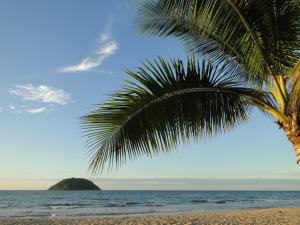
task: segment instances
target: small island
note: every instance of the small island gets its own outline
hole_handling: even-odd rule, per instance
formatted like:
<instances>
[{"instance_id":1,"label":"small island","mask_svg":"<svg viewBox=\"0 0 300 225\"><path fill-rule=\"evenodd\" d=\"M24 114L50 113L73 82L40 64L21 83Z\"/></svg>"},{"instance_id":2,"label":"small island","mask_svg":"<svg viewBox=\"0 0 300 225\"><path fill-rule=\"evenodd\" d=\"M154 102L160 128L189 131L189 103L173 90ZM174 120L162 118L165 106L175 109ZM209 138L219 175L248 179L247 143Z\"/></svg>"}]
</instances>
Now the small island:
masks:
<instances>
[{"instance_id":1,"label":"small island","mask_svg":"<svg viewBox=\"0 0 300 225\"><path fill-rule=\"evenodd\" d=\"M70 179L65 179L57 183L49 188L48 190L101 190L98 186L93 183L93 182L86 179L80 178L68 178Z\"/></svg>"}]
</instances>

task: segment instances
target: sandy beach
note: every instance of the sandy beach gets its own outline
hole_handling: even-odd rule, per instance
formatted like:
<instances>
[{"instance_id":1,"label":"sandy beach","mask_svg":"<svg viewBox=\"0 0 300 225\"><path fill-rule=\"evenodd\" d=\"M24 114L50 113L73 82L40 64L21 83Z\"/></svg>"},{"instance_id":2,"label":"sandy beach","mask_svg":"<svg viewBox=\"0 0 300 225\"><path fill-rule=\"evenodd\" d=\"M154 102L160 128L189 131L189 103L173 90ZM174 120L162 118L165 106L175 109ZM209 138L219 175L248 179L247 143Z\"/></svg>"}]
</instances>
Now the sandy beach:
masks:
<instances>
[{"instance_id":1,"label":"sandy beach","mask_svg":"<svg viewBox=\"0 0 300 225\"><path fill-rule=\"evenodd\" d=\"M170 224L174 225L175 224L189 225L196 224L224 224L228 225L245 224L272 225L270 224L295 225L300 224L300 208L295 209L263 209L239 211L220 212L202 213L191 213L174 215L158 216L126 216L102 217L60 218L52 219L54 218L32 219L4 219L0 220L0 225L63 225L67 224L94 225L98 224L101 225L113 225L120 224L124 225L147 224L151 225L158 224L165 225Z\"/></svg>"}]
</instances>

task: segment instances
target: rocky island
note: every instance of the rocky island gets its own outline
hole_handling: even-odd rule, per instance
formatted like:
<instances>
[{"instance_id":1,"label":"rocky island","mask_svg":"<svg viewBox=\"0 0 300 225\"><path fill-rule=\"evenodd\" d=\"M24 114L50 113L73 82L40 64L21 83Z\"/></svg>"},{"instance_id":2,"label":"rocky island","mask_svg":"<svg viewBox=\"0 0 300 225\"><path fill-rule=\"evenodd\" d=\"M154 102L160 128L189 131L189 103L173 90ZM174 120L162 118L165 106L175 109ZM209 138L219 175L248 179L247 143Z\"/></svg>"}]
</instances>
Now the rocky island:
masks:
<instances>
[{"instance_id":1,"label":"rocky island","mask_svg":"<svg viewBox=\"0 0 300 225\"><path fill-rule=\"evenodd\" d=\"M86 179L80 178L68 178L70 179L65 179L57 183L49 188L48 190L101 190L98 186L93 183L93 182Z\"/></svg>"}]
</instances>

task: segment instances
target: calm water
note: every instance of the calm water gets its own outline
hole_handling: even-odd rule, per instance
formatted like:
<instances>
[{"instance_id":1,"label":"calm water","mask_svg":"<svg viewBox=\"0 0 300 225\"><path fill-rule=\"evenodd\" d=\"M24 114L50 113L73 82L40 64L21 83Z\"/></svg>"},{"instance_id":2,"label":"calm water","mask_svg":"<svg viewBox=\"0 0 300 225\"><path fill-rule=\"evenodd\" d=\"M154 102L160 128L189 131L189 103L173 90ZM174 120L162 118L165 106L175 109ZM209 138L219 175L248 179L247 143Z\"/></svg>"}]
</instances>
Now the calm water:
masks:
<instances>
[{"instance_id":1,"label":"calm water","mask_svg":"<svg viewBox=\"0 0 300 225\"><path fill-rule=\"evenodd\" d=\"M54 217L77 216L121 215L128 214L158 214L188 212L201 212L240 209L259 208L290 207L300 207L300 192L267 192L209 191L0 191L0 218L7 217Z\"/></svg>"}]
</instances>

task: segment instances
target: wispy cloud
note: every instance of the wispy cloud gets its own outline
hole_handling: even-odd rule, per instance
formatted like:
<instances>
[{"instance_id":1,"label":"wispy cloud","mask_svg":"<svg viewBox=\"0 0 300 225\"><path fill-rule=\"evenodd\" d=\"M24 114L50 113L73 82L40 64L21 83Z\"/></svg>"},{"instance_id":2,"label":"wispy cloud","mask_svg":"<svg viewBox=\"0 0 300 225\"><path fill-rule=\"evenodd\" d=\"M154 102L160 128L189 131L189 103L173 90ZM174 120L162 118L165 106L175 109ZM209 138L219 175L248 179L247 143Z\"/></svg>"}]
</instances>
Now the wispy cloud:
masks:
<instances>
[{"instance_id":1,"label":"wispy cloud","mask_svg":"<svg viewBox=\"0 0 300 225\"><path fill-rule=\"evenodd\" d=\"M23 85L16 85L12 86L9 90L10 95L19 97L28 104L24 105L12 105L12 104L8 106L13 112L18 113L24 113L35 114L49 112L53 111L56 105L65 105L71 102L71 95L63 90L48 86L42 85L35 86L31 84L27 84Z\"/></svg>"},{"instance_id":2,"label":"wispy cloud","mask_svg":"<svg viewBox=\"0 0 300 225\"><path fill-rule=\"evenodd\" d=\"M9 107L11 110L15 110L17 108L13 105L9 105Z\"/></svg>"},{"instance_id":3,"label":"wispy cloud","mask_svg":"<svg viewBox=\"0 0 300 225\"><path fill-rule=\"evenodd\" d=\"M113 42L110 42L102 46L97 50L96 54L97 54L103 57L107 57L111 55L115 54L116 50L118 49L118 47L117 43L116 43L112 41Z\"/></svg>"},{"instance_id":4,"label":"wispy cloud","mask_svg":"<svg viewBox=\"0 0 300 225\"><path fill-rule=\"evenodd\" d=\"M101 34L100 33L99 40L100 45L94 54L83 59L82 59L80 63L73 65L64 67L60 69L59 68L59 72L66 73L71 73L87 71L91 71L101 66L104 60L115 53L118 49L118 45L116 41L111 38L110 32L105 32Z\"/></svg>"},{"instance_id":5,"label":"wispy cloud","mask_svg":"<svg viewBox=\"0 0 300 225\"><path fill-rule=\"evenodd\" d=\"M97 67L101 65L102 61L103 60L99 58L95 59L91 58L93 57L88 57L86 58L85 58L78 64L66 67L61 69L60 72L67 73L77 72L88 71Z\"/></svg>"},{"instance_id":6,"label":"wispy cloud","mask_svg":"<svg viewBox=\"0 0 300 225\"><path fill-rule=\"evenodd\" d=\"M110 40L111 39L110 34L109 32L105 32L99 35L99 39L100 43L102 43Z\"/></svg>"},{"instance_id":7,"label":"wispy cloud","mask_svg":"<svg viewBox=\"0 0 300 225\"><path fill-rule=\"evenodd\" d=\"M27 84L25 85L14 85L11 89L10 87L9 93L12 95L21 97L23 100L34 101L42 102L47 103L54 103L62 105L66 105L70 100L71 95L65 91L48 86L44 85L35 86L31 84Z\"/></svg>"},{"instance_id":8,"label":"wispy cloud","mask_svg":"<svg viewBox=\"0 0 300 225\"><path fill-rule=\"evenodd\" d=\"M34 114L46 112L47 108L46 110L46 107L40 107L38 108L26 109L27 112L31 114Z\"/></svg>"},{"instance_id":9,"label":"wispy cloud","mask_svg":"<svg viewBox=\"0 0 300 225\"><path fill-rule=\"evenodd\" d=\"M18 114L22 113L22 110L20 109L21 108L15 105L10 104L9 106L8 104L8 108L9 108L11 112Z\"/></svg>"}]
</instances>

